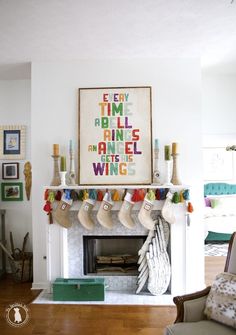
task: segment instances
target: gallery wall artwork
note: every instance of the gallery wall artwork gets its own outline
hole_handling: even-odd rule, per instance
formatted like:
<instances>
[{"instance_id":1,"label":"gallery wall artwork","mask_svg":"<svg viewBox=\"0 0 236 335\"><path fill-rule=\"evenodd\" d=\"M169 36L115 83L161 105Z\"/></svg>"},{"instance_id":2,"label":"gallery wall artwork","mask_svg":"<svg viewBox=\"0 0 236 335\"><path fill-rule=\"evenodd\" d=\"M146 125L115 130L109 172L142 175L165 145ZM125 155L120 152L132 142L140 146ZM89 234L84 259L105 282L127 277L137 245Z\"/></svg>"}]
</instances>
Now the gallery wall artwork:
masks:
<instances>
[{"instance_id":1,"label":"gallery wall artwork","mask_svg":"<svg viewBox=\"0 0 236 335\"><path fill-rule=\"evenodd\" d=\"M0 126L0 159L8 160L9 158L10 160L17 159L21 160L25 159L25 153L26 131L26 126L19 126L11 125L7 126L3 125L5 126Z\"/></svg>"},{"instance_id":2,"label":"gallery wall artwork","mask_svg":"<svg viewBox=\"0 0 236 335\"><path fill-rule=\"evenodd\" d=\"M19 182L15 182L10 183L1 183L1 200L4 201L22 201L23 199L23 183Z\"/></svg>"},{"instance_id":3,"label":"gallery wall artwork","mask_svg":"<svg viewBox=\"0 0 236 335\"><path fill-rule=\"evenodd\" d=\"M122 88L83 88L79 89L79 174L79 184L83 185L118 184L152 184L152 145L151 102L151 87L124 87Z\"/></svg>"},{"instance_id":4,"label":"gallery wall artwork","mask_svg":"<svg viewBox=\"0 0 236 335\"><path fill-rule=\"evenodd\" d=\"M2 179L6 180L8 179L10 180L15 179L19 179L19 163L17 162L13 162L9 163L2 163Z\"/></svg>"}]
</instances>

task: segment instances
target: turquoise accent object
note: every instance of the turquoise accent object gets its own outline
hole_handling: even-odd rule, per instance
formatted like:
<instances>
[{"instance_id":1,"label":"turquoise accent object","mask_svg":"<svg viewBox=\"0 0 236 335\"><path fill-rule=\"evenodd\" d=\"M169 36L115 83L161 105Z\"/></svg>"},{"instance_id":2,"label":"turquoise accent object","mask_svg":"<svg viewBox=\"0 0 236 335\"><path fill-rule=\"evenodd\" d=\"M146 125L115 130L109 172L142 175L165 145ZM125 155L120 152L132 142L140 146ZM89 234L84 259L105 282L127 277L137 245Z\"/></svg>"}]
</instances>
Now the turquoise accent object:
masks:
<instances>
[{"instance_id":1,"label":"turquoise accent object","mask_svg":"<svg viewBox=\"0 0 236 335\"><path fill-rule=\"evenodd\" d=\"M184 200L189 200L190 198L190 193L188 189L186 189L185 191L184 189L183 196Z\"/></svg>"},{"instance_id":2,"label":"turquoise accent object","mask_svg":"<svg viewBox=\"0 0 236 335\"><path fill-rule=\"evenodd\" d=\"M209 242L207 243L214 242L222 242L226 241L228 242L230 240L231 234L218 233L209 231L209 232L205 240L205 242Z\"/></svg>"},{"instance_id":3,"label":"turquoise accent object","mask_svg":"<svg viewBox=\"0 0 236 335\"><path fill-rule=\"evenodd\" d=\"M209 183L204 185L204 195L205 197L209 195L223 195L232 194L236 194L236 184L218 183Z\"/></svg>"},{"instance_id":4,"label":"turquoise accent object","mask_svg":"<svg viewBox=\"0 0 236 335\"><path fill-rule=\"evenodd\" d=\"M90 191L89 189L89 198L93 200L97 200L97 191L95 189L91 189Z\"/></svg>"}]
</instances>

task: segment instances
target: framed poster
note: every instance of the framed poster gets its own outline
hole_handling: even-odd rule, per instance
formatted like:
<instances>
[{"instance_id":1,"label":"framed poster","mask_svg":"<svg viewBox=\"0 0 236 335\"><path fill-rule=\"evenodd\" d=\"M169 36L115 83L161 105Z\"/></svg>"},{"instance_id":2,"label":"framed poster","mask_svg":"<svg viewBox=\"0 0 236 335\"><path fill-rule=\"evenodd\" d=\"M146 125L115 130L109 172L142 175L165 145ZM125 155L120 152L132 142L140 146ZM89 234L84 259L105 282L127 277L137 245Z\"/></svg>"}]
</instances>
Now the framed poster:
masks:
<instances>
[{"instance_id":1,"label":"framed poster","mask_svg":"<svg viewBox=\"0 0 236 335\"><path fill-rule=\"evenodd\" d=\"M0 159L25 159L25 141L26 127L24 126L0 126Z\"/></svg>"},{"instance_id":2,"label":"framed poster","mask_svg":"<svg viewBox=\"0 0 236 335\"><path fill-rule=\"evenodd\" d=\"M233 160L232 151L226 151L226 147L205 147L207 148L203 148L203 164L204 180L211 181L224 181L233 179Z\"/></svg>"},{"instance_id":3,"label":"framed poster","mask_svg":"<svg viewBox=\"0 0 236 335\"><path fill-rule=\"evenodd\" d=\"M152 133L151 110L151 87L147 87L99 88L79 88L79 95L79 184L84 185L114 185L143 184L148 185L152 183Z\"/></svg>"},{"instance_id":4,"label":"framed poster","mask_svg":"<svg viewBox=\"0 0 236 335\"><path fill-rule=\"evenodd\" d=\"M2 179L19 179L19 163L17 162L13 162L9 163L2 163Z\"/></svg>"},{"instance_id":5,"label":"framed poster","mask_svg":"<svg viewBox=\"0 0 236 335\"><path fill-rule=\"evenodd\" d=\"M1 185L1 189L2 201L22 201L23 199L23 184L20 182L13 183L13 182L11 183L2 183Z\"/></svg>"}]
</instances>

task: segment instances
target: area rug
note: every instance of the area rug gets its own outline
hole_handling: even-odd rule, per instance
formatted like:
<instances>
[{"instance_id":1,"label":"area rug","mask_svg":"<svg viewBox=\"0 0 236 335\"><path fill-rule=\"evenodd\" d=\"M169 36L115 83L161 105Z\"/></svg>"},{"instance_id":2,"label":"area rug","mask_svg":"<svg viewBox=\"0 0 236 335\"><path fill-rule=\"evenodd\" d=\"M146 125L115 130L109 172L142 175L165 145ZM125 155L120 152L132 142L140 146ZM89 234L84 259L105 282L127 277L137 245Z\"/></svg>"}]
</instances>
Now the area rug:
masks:
<instances>
[{"instance_id":1,"label":"area rug","mask_svg":"<svg viewBox=\"0 0 236 335\"><path fill-rule=\"evenodd\" d=\"M146 293L136 295L134 292L124 291L105 291L105 301L53 301L53 297L51 293L49 293L45 290L39 294L39 296L31 303L36 304L76 304L85 305L83 304L90 305L153 305L173 305L173 297L169 294L165 294L158 296L154 296L150 294Z\"/></svg>"},{"instance_id":2,"label":"area rug","mask_svg":"<svg viewBox=\"0 0 236 335\"><path fill-rule=\"evenodd\" d=\"M228 243L208 243L210 244L205 244L205 256L227 256L228 247Z\"/></svg>"}]
</instances>

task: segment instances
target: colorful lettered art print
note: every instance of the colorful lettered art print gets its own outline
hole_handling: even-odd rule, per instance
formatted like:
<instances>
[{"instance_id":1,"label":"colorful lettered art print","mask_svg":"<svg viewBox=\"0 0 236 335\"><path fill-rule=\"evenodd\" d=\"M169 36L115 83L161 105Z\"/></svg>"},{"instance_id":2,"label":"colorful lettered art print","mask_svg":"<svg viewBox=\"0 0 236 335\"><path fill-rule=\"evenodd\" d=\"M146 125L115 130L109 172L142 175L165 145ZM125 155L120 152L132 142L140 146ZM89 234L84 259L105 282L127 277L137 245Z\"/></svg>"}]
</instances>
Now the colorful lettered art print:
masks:
<instances>
[{"instance_id":1,"label":"colorful lettered art print","mask_svg":"<svg viewBox=\"0 0 236 335\"><path fill-rule=\"evenodd\" d=\"M79 180L79 184L84 185L113 185L120 184L125 185L148 184L152 184L152 136L151 113L151 87L126 87L122 88L79 88Z\"/></svg>"}]
</instances>

